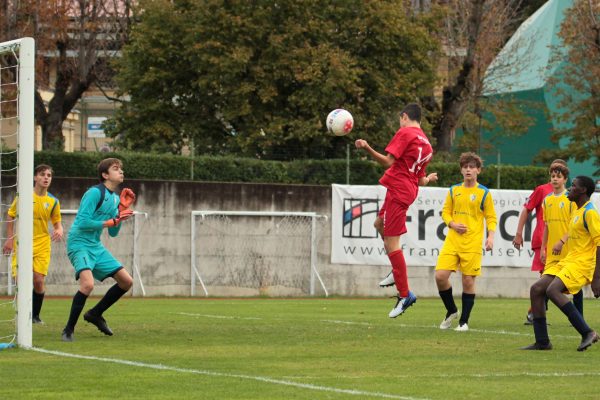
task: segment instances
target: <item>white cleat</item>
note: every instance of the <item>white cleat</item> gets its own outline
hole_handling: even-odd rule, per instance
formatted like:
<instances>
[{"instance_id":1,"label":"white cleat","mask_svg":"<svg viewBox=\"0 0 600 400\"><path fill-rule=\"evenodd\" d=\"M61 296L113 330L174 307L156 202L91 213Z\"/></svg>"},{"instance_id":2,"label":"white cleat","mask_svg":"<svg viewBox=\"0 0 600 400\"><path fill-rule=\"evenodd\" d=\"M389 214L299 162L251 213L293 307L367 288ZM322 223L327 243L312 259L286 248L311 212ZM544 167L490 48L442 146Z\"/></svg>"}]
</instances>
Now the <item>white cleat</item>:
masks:
<instances>
[{"instance_id":1,"label":"white cleat","mask_svg":"<svg viewBox=\"0 0 600 400\"><path fill-rule=\"evenodd\" d=\"M389 312L388 316L391 318L395 318L405 312L407 308L411 306L417 301L417 297L413 293L409 291L408 296L403 298L398 296L397 302L394 308Z\"/></svg>"},{"instance_id":2,"label":"white cleat","mask_svg":"<svg viewBox=\"0 0 600 400\"><path fill-rule=\"evenodd\" d=\"M457 310L456 312L451 314L442 321L439 327L440 329L444 330L448 329L452 326L452 322L458 318L459 316L459 311Z\"/></svg>"},{"instance_id":3,"label":"white cleat","mask_svg":"<svg viewBox=\"0 0 600 400\"><path fill-rule=\"evenodd\" d=\"M456 327L454 330L460 332L464 332L469 331L469 327L468 327L467 323L463 323Z\"/></svg>"},{"instance_id":4,"label":"white cleat","mask_svg":"<svg viewBox=\"0 0 600 400\"><path fill-rule=\"evenodd\" d=\"M382 287L387 287L391 286L395 284L395 281L392 270L384 279L380 281L379 286Z\"/></svg>"}]
</instances>

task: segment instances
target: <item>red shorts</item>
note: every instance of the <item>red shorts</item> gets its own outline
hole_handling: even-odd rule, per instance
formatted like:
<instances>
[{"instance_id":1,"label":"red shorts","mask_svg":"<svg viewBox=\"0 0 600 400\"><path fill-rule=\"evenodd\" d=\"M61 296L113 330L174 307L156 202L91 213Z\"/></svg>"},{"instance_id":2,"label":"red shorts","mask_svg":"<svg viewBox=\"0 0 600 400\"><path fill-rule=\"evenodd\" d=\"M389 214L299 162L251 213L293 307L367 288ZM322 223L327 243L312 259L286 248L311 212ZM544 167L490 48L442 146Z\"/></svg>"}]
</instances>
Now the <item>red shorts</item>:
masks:
<instances>
[{"instance_id":1,"label":"red shorts","mask_svg":"<svg viewBox=\"0 0 600 400\"><path fill-rule=\"evenodd\" d=\"M383 219L384 233L384 237L393 236L400 236L407 232L406 223L406 216L409 205L403 204L394 199L388 194L387 194L378 216Z\"/></svg>"},{"instance_id":2,"label":"red shorts","mask_svg":"<svg viewBox=\"0 0 600 400\"><path fill-rule=\"evenodd\" d=\"M544 270L545 264L543 263L542 262L540 258L541 248L535 248L534 250L533 248L534 254L534 255L531 268L532 271L541 272Z\"/></svg>"}]
</instances>

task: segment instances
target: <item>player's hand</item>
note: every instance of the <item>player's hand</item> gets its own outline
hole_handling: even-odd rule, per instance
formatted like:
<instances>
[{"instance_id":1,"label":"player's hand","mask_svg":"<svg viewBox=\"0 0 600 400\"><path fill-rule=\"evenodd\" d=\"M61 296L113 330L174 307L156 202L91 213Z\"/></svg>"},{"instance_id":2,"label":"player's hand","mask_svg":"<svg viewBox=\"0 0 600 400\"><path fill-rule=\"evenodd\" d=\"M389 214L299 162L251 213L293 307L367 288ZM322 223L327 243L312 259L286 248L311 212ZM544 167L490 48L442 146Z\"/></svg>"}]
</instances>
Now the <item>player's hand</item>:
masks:
<instances>
[{"instance_id":1,"label":"player's hand","mask_svg":"<svg viewBox=\"0 0 600 400\"><path fill-rule=\"evenodd\" d=\"M512 243L514 247L519 251L523 244L523 238L521 233L516 233L514 239Z\"/></svg>"},{"instance_id":2,"label":"player's hand","mask_svg":"<svg viewBox=\"0 0 600 400\"><path fill-rule=\"evenodd\" d=\"M542 264L545 264L546 262L546 251L545 249L541 249L540 252L540 260Z\"/></svg>"},{"instance_id":3,"label":"player's hand","mask_svg":"<svg viewBox=\"0 0 600 400\"><path fill-rule=\"evenodd\" d=\"M560 255L562 250L563 245L564 243L560 240L553 246L552 250L552 254L555 255Z\"/></svg>"},{"instance_id":4,"label":"player's hand","mask_svg":"<svg viewBox=\"0 0 600 400\"><path fill-rule=\"evenodd\" d=\"M12 253L14 245L14 239L12 238L8 238L10 239L7 239L3 247L3 254L5 255L9 255Z\"/></svg>"},{"instance_id":5,"label":"player's hand","mask_svg":"<svg viewBox=\"0 0 600 400\"><path fill-rule=\"evenodd\" d=\"M449 224L449 228L453 229L454 230L461 235L467 232L467 228L465 224L452 222Z\"/></svg>"},{"instance_id":6,"label":"player's hand","mask_svg":"<svg viewBox=\"0 0 600 400\"><path fill-rule=\"evenodd\" d=\"M127 220L128 219L134 214L133 210L126 209L119 213L119 215L115 218L105 221L103 225L105 227L113 227L118 225L123 221Z\"/></svg>"},{"instance_id":7,"label":"player's hand","mask_svg":"<svg viewBox=\"0 0 600 400\"><path fill-rule=\"evenodd\" d=\"M54 230L51 236L51 240L56 242L60 241L63 237L63 229L61 225L59 228L55 229Z\"/></svg>"},{"instance_id":8,"label":"player's hand","mask_svg":"<svg viewBox=\"0 0 600 400\"><path fill-rule=\"evenodd\" d=\"M365 140L361 139L357 139L355 142L355 145L357 149L360 149L365 148L368 146L368 142Z\"/></svg>"},{"instance_id":9,"label":"player's hand","mask_svg":"<svg viewBox=\"0 0 600 400\"><path fill-rule=\"evenodd\" d=\"M435 172L427 175L427 180L428 178L429 183L436 182L438 181L438 177L437 172Z\"/></svg>"},{"instance_id":10,"label":"player's hand","mask_svg":"<svg viewBox=\"0 0 600 400\"><path fill-rule=\"evenodd\" d=\"M135 202L136 196L134 192L129 188L123 188L120 194L120 197L119 212L121 212L126 209L130 208L131 205Z\"/></svg>"},{"instance_id":11,"label":"player's hand","mask_svg":"<svg viewBox=\"0 0 600 400\"><path fill-rule=\"evenodd\" d=\"M600 279L594 279L591 284L591 288L595 298L596 298L600 297Z\"/></svg>"},{"instance_id":12,"label":"player's hand","mask_svg":"<svg viewBox=\"0 0 600 400\"><path fill-rule=\"evenodd\" d=\"M493 241L494 241L493 237L487 237L485 244L485 247L486 251L491 251L493 248Z\"/></svg>"}]
</instances>

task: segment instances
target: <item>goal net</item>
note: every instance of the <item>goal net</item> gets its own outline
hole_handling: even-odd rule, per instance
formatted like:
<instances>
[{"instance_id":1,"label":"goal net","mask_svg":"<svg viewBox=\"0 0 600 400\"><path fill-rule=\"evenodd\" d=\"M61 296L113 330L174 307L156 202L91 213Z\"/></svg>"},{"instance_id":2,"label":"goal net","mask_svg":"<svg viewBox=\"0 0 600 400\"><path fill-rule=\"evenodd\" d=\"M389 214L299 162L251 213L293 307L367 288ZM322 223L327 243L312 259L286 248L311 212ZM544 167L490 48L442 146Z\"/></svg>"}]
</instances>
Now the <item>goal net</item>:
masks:
<instances>
[{"instance_id":1,"label":"goal net","mask_svg":"<svg viewBox=\"0 0 600 400\"><path fill-rule=\"evenodd\" d=\"M35 45L33 38L25 38L0 44L0 222L2 230L2 246L6 239L6 231L7 211L16 189L16 193L22 201L18 201L16 224L16 230L19 236L18 256L20 261L16 294L7 298L0 297L0 348L11 346L15 344L27 348L32 346L31 310L33 283L32 261L33 215L33 188L34 112ZM0 274L0 290L4 287L8 287L8 281L12 278L7 268L2 268L3 274ZM5 256L2 261L7 262Z\"/></svg>"},{"instance_id":2,"label":"goal net","mask_svg":"<svg viewBox=\"0 0 600 400\"><path fill-rule=\"evenodd\" d=\"M310 212L192 211L191 238L191 295L195 296L198 285L206 296L210 295L229 296L302 296L322 293L327 296L328 292L318 271L317 262L317 245L327 217Z\"/></svg>"}]
</instances>

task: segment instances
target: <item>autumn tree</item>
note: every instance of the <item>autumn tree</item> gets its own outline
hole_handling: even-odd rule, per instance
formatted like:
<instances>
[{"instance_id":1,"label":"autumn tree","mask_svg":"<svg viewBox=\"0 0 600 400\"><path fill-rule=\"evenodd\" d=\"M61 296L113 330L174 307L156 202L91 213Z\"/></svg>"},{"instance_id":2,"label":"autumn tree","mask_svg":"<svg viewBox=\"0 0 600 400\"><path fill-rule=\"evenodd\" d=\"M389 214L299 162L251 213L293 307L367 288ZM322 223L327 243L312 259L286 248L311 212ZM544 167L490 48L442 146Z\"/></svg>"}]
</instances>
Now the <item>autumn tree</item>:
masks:
<instances>
[{"instance_id":1,"label":"autumn tree","mask_svg":"<svg viewBox=\"0 0 600 400\"><path fill-rule=\"evenodd\" d=\"M397 113L405 102L416 100L433 89L438 46L434 34L437 25L428 14L416 18L408 11L406 0L367 1L359 0L339 1L319 0L268 2L205 0L178 2L156 0L142 3L144 11L118 64L118 86L131 100L120 109L110 129L122 148L179 153L187 146L192 146L196 153L218 154L229 153L262 158L287 159L307 157L338 157L344 155L348 139L334 137L326 132L324 119L331 110L338 107L349 108L355 119L355 137L363 137L382 149L398 126Z\"/></svg>"},{"instance_id":2,"label":"autumn tree","mask_svg":"<svg viewBox=\"0 0 600 400\"><path fill-rule=\"evenodd\" d=\"M95 84L101 88L111 80L112 73L109 67L109 60L116 55L127 37L132 15L132 0L47 0L43 1L31 0L0 0L0 42L27 36L33 37L36 41L36 70L35 121L42 129L43 148L63 149L62 124L84 93ZM44 99L44 94L50 94L49 99Z\"/></svg>"}]
</instances>

